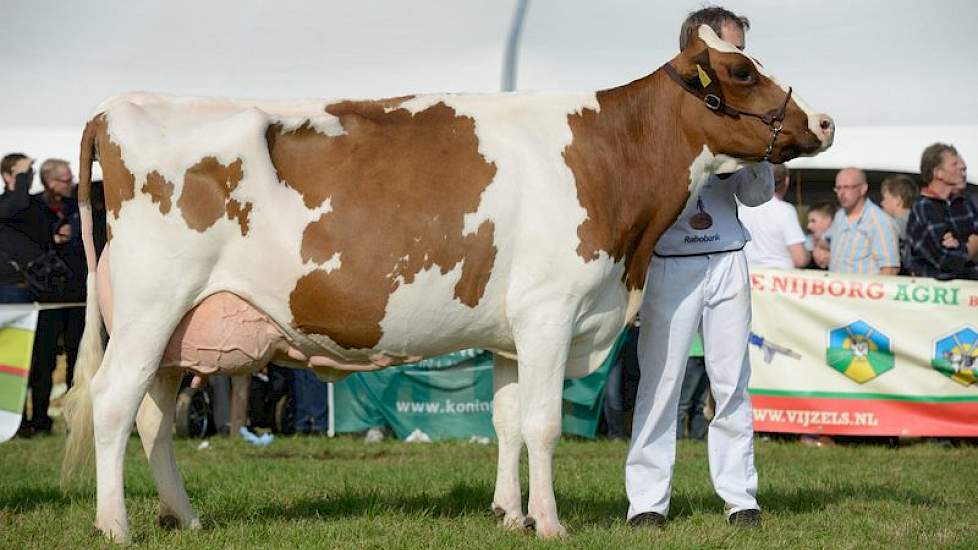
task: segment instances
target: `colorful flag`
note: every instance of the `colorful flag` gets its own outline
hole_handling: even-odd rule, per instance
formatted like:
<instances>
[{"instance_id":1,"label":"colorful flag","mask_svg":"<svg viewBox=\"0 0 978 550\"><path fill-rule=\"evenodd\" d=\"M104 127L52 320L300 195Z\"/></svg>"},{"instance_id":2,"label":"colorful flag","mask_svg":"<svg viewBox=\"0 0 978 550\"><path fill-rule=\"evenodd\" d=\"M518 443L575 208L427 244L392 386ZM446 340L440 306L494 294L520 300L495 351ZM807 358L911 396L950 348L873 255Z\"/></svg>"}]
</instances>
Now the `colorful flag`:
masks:
<instances>
[{"instance_id":1,"label":"colorful flag","mask_svg":"<svg viewBox=\"0 0 978 550\"><path fill-rule=\"evenodd\" d=\"M25 399L38 311L33 304L2 304L0 308L0 443L10 439L17 431L19 427Z\"/></svg>"}]
</instances>

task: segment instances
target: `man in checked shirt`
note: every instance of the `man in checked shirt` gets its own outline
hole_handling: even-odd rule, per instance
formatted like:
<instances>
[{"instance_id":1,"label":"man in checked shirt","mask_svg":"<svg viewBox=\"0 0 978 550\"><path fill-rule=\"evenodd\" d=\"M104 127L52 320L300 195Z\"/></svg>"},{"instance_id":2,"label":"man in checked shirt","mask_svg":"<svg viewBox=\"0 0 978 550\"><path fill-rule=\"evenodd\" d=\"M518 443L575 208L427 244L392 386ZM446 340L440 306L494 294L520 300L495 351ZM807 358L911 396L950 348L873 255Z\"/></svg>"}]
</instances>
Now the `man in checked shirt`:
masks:
<instances>
[{"instance_id":1,"label":"man in checked shirt","mask_svg":"<svg viewBox=\"0 0 978 550\"><path fill-rule=\"evenodd\" d=\"M912 206L907 227L909 271L913 275L931 277L944 280L953 279L978 279L978 210L964 192L966 185L966 164L953 146L936 142L924 150L921 160L921 177L927 184L921 192L921 196Z\"/></svg>"}]
</instances>

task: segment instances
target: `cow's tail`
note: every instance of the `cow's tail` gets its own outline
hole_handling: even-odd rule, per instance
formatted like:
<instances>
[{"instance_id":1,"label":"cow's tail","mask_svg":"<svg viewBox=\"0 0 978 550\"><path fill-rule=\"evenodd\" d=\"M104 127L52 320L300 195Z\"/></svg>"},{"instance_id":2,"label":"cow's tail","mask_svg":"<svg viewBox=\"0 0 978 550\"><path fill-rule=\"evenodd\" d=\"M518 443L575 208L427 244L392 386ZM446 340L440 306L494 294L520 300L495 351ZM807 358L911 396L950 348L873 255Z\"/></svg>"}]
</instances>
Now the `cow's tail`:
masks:
<instances>
[{"instance_id":1,"label":"cow's tail","mask_svg":"<svg viewBox=\"0 0 978 550\"><path fill-rule=\"evenodd\" d=\"M94 448L94 436L90 382L100 366L104 355L102 317L99 308L96 283L97 261L94 242L91 197L91 171L95 146L95 139L99 121L97 118L89 121L85 128L81 142L78 198L84 247L88 271L86 283L87 291L85 325L74 370L73 387L65 397L63 408L68 431L62 468L62 484L66 483L91 464Z\"/></svg>"}]
</instances>

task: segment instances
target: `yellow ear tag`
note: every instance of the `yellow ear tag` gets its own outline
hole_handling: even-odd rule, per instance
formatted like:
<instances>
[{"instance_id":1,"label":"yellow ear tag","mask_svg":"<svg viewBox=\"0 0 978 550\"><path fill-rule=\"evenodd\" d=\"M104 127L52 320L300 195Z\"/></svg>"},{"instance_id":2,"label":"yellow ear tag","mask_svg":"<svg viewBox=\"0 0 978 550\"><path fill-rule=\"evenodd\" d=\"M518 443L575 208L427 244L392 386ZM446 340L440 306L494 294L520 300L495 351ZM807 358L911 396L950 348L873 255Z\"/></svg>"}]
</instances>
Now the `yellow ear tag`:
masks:
<instances>
[{"instance_id":1,"label":"yellow ear tag","mask_svg":"<svg viewBox=\"0 0 978 550\"><path fill-rule=\"evenodd\" d=\"M698 63L697 65L698 77L703 88L708 87L712 81L705 71L702 68Z\"/></svg>"}]
</instances>

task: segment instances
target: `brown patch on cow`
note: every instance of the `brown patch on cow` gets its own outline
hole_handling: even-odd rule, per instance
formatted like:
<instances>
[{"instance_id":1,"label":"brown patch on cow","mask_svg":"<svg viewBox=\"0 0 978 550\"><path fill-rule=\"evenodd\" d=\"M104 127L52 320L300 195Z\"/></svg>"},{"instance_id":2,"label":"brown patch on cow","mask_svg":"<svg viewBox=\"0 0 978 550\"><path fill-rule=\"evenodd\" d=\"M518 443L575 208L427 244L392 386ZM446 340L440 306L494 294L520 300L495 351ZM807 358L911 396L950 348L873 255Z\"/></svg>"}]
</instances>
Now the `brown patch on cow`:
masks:
<instances>
[{"instance_id":1,"label":"brown patch on cow","mask_svg":"<svg viewBox=\"0 0 978 550\"><path fill-rule=\"evenodd\" d=\"M207 230L219 219L229 214L228 209L229 198L242 178L242 162L240 158L228 165L221 164L215 157L206 157L186 170L182 192L177 204L185 221L190 228L200 232ZM247 220L242 226L242 235L246 230ZM236 201L236 216L241 212Z\"/></svg>"},{"instance_id":2,"label":"brown patch on cow","mask_svg":"<svg viewBox=\"0 0 978 550\"><path fill-rule=\"evenodd\" d=\"M308 124L288 133L275 124L267 132L269 152L281 181L301 194L307 206L313 208L329 200L332 209L304 229L301 251L303 261L323 263L337 255L341 266L331 271L316 269L299 280L289 299L295 327L304 332L326 335L343 348L373 348L382 337L381 323L390 296L401 283L410 284L423 270L438 269L443 276L461 264L462 276L455 288L455 298L471 308L479 303L489 278L496 253L493 223L483 221L475 233L463 236L465 214L477 211L483 192L495 175L497 168L480 154L474 119L459 115L442 102L413 115L405 109L386 111L404 100L381 102L342 102L326 108L339 119L347 134L333 137L318 133Z\"/></svg>"},{"instance_id":3,"label":"brown patch on cow","mask_svg":"<svg viewBox=\"0 0 978 550\"><path fill-rule=\"evenodd\" d=\"M308 121L289 132L284 132L282 124L271 124L266 131L266 139L271 157L279 180L300 193L306 206L311 209L319 207L331 192L331 186L323 184L325 175L322 171L321 149L331 143L331 137L321 134ZM414 96L399 97L375 101L345 101L329 105L325 108L326 112L339 118L347 134L356 133L361 124L366 121L372 121L376 124L386 119L385 109L394 109ZM282 136L288 136L289 142L287 147L277 147L276 142Z\"/></svg>"},{"instance_id":4,"label":"brown patch on cow","mask_svg":"<svg viewBox=\"0 0 978 550\"><path fill-rule=\"evenodd\" d=\"M234 199L228 200L227 209L227 218L230 220L237 220L242 236L246 236L249 230L249 218L253 205L252 203L247 202L243 205Z\"/></svg>"},{"instance_id":5,"label":"brown patch on cow","mask_svg":"<svg viewBox=\"0 0 978 550\"><path fill-rule=\"evenodd\" d=\"M628 85L598 93L599 111L588 109L567 118L574 138L564 152L565 161L574 175L579 199L588 216L578 228L579 239L578 254L587 261L596 260L602 250L615 261L625 260L626 269L624 281L628 289L642 289L652 251L659 237L674 221L681 211L688 195L688 170L695 144L679 132L675 108L684 91L659 72Z\"/></svg>"},{"instance_id":6,"label":"brown patch on cow","mask_svg":"<svg viewBox=\"0 0 978 550\"><path fill-rule=\"evenodd\" d=\"M170 211L171 207L174 184L166 180L159 172L154 170L147 175L146 183L141 188L141 192L145 194L149 194L154 204L159 202L159 211L164 215Z\"/></svg>"},{"instance_id":7,"label":"brown patch on cow","mask_svg":"<svg viewBox=\"0 0 978 550\"><path fill-rule=\"evenodd\" d=\"M95 133L95 141L99 156L99 161L102 168L104 193L106 208L117 220L123 203L135 196L135 177L125 164L120 147L109 138L108 125L105 115L99 115L92 121Z\"/></svg>"},{"instance_id":8,"label":"brown patch on cow","mask_svg":"<svg viewBox=\"0 0 978 550\"><path fill-rule=\"evenodd\" d=\"M760 160L770 139L770 128L753 118L725 116L709 110L702 101L660 70L630 84L598 93L600 111L588 110L569 116L568 121L573 134L573 141L564 151L565 160L574 175L580 202L587 212L587 218L578 228L579 243L578 254L587 261L593 261L603 251L616 261L625 259L625 283L628 289L642 289L650 258L658 238L676 219L685 205L688 194L690 164L706 145L716 154ZM710 51L708 56L727 101L746 112L763 113L780 106L785 100L784 91L772 80L758 76L753 87L732 83L729 77L735 67L746 63L741 54ZM792 101L786 112L784 127L774 149L774 160L786 150L814 151L817 146L807 129L807 118ZM680 76L695 80L697 58L701 63L706 44L695 36L689 47L669 62Z\"/></svg>"},{"instance_id":9,"label":"brown patch on cow","mask_svg":"<svg viewBox=\"0 0 978 550\"><path fill-rule=\"evenodd\" d=\"M476 233L471 238L471 249L483 251L484 254L468 256L463 264L461 277L455 288L455 296L464 304L470 307L475 307L483 296L494 262L497 250L493 244L494 230L494 224L486 219L479 227Z\"/></svg>"}]
</instances>

